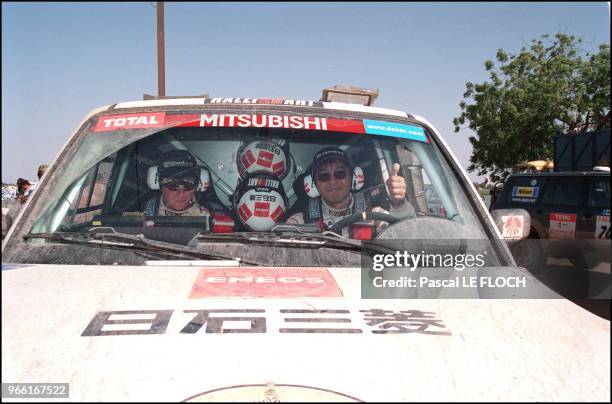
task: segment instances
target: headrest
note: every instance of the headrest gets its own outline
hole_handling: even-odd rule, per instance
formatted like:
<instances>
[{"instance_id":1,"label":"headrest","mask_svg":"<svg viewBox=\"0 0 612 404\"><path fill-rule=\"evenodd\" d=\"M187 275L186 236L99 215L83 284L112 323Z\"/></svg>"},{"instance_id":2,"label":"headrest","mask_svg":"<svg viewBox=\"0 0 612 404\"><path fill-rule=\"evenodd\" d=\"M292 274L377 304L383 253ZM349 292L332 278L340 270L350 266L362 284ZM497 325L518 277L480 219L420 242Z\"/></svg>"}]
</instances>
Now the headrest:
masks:
<instances>
[{"instance_id":1,"label":"headrest","mask_svg":"<svg viewBox=\"0 0 612 404\"><path fill-rule=\"evenodd\" d=\"M248 176L239 183L234 194L233 202L233 206L239 220L248 228L255 231L265 231L269 230L283 217L287 210L288 206L287 198L281 181L277 178L268 174L257 173Z\"/></svg>"},{"instance_id":2,"label":"headrest","mask_svg":"<svg viewBox=\"0 0 612 404\"><path fill-rule=\"evenodd\" d=\"M282 180L290 171L290 158L287 142L283 139L274 138L269 140L258 140L241 143L236 155L236 163L241 178L244 179L247 175L257 173L263 173L272 175Z\"/></svg>"},{"instance_id":3,"label":"headrest","mask_svg":"<svg viewBox=\"0 0 612 404\"><path fill-rule=\"evenodd\" d=\"M146 179L147 185L151 190L160 190L159 177L158 166L151 166L148 170ZM199 166L200 172L199 182L197 187L196 192L205 192L210 186L210 175L207 169Z\"/></svg>"}]
</instances>

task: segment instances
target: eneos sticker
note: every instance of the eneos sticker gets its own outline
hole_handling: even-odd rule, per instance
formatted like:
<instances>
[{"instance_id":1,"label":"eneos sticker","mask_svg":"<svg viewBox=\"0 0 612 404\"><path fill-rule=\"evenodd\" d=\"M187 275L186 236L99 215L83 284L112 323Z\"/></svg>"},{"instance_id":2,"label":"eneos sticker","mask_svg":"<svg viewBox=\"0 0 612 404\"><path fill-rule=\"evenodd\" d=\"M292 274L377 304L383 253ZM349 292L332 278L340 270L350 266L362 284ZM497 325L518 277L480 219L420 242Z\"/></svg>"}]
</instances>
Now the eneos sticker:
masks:
<instances>
[{"instance_id":1,"label":"eneos sticker","mask_svg":"<svg viewBox=\"0 0 612 404\"><path fill-rule=\"evenodd\" d=\"M342 293L333 277L325 268L279 268L268 267L255 269L245 268L203 268L198 275L188 298L225 297L254 297L277 298L310 297L343 297Z\"/></svg>"}]
</instances>

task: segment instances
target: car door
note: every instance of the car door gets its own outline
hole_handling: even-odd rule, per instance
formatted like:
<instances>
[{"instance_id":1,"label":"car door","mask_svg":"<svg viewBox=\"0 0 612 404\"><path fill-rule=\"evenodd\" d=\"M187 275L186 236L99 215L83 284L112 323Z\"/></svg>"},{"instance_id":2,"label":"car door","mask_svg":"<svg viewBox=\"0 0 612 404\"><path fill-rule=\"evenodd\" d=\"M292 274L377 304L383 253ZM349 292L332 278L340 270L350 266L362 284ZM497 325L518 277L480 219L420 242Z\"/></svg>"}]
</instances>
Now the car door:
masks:
<instances>
[{"instance_id":1,"label":"car door","mask_svg":"<svg viewBox=\"0 0 612 404\"><path fill-rule=\"evenodd\" d=\"M610 188L609 177L598 176L590 178L587 185L586 200L584 207L581 211L579 219L577 223L577 238L586 239L604 240L607 232L607 238L611 238L609 230L610 226L610 216L609 212L610 208Z\"/></svg>"},{"instance_id":2,"label":"car door","mask_svg":"<svg viewBox=\"0 0 612 404\"><path fill-rule=\"evenodd\" d=\"M587 183L586 200L579 215L577 225L577 235L585 246L586 251L594 251L593 260L610 262L610 178L607 176L592 176Z\"/></svg>"},{"instance_id":3,"label":"car door","mask_svg":"<svg viewBox=\"0 0 612 404\"><path fill-rule=\"evenodd\" d=\"M545 187L548 180L547 176L536 175L531 176L523 176L511 177L506 184L495 206L496 209L509 208L519 208L527 210L531 217L531 224L542 238L546 238L546 224L547 215L544 215L540 205L540 201L542 197L542 192Z\"/></svg>"}]
</instances>

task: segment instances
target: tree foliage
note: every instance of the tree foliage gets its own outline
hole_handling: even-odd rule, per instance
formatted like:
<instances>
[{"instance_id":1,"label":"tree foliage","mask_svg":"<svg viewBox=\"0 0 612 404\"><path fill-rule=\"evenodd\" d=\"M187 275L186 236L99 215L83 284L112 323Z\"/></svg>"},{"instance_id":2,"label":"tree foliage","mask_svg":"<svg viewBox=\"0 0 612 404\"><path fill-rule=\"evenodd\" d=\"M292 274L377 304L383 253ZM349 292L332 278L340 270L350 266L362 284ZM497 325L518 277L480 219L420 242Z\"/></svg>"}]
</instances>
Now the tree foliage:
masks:
<instances>
[{"instance_id":1,"label":"tree foliage","mask_svg":"<svg viewBox=\"0 0 612 404\"><path fill-rule=\"evenodd\" d=\"M479 175L491 174L493 178L506 175L513 166L524 161L552 159L554 136L560 134L577 134L610 126L610 55L609 44L601 44L596 54L589 54L581 49L582 40L559 32L552 41L545 34L539 39L532 39L529 49L524 47L515 55L499 49L496 55L498 66L488 59L484 64L490 78L482 84L466 83L466 90L460 103L461 114L452 121L457 133L465 123L478 136L469 138L473 150L468 171L478 170Z\"/></svg>"}]
</instances>

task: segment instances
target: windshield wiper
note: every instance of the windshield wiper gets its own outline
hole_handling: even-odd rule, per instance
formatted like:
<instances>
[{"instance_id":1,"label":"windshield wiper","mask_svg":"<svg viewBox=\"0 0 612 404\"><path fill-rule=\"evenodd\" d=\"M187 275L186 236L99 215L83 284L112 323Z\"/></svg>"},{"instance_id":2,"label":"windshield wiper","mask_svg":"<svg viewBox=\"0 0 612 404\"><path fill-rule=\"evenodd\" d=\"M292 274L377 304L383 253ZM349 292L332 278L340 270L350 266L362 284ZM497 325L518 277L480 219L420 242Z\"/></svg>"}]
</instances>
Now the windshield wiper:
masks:
<instances>
[{"instance_id":1,"label":"windshield wiper","mask_svg":"<svg viewBox=\"0 0 612 404\"><path fill-rule=\"evenodd\" d=\"M47 233L31 233L24 236L24 239L40 238L55 241L62 243L101 247L105 248L147 252L178 256L185 258L194 259L225 260L234 260L251 265L262 265L260 263L227 256L220 254L216 254L194 251L193 247L184 247L166 242L156 241L148 239L141 235L133 235L115 232L113 228L98 228L93 231L86 233L55 232Z\"/></svg>"},{"instance_id":2,"label":"windshield wiper","mask_svg":"<svg viewBox=\"0 0 612 404\"><path fill-rule=\"evenodd\" d=\"M300 227L291 225L283 225L281 226L276 226L269 232L241 232L212 234L200 234L195 238L199 241L226 242L231 241L246 243L285 245L289 247L320 248L322 247L356 251L361 251L362 246L361 241L345 238L332 232L326 231L322 233L318 232L304 231Z\"/></svg>"}]
</instances>

